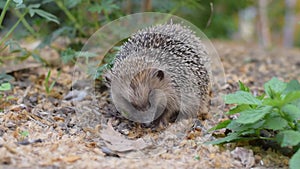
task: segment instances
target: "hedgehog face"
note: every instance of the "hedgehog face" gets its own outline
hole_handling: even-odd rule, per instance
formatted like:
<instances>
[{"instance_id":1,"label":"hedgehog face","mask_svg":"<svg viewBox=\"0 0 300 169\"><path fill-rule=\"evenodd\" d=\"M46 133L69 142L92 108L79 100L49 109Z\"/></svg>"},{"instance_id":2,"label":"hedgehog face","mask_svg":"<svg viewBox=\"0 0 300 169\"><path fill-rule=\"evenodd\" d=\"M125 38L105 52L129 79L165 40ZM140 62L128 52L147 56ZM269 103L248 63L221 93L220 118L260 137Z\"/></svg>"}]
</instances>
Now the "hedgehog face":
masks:
<instances>
[{"instance_id":1,"label":"hedgehog face","mask_svg":"<svg viewBox=\"0 0 300 169\"><path fill-rule=\"evenodd\" d=\"M160 89L159 83L163 83L164 77L164 73L163 71L151 68L152 69L146 69L136 74L133 78L130 83L130 87L131 93L129 98L132 105L138 110L144 111L148 110L155 99L160 99L156 97L157 93L156 94L155 89Z\"/></svg>"},{"instance_id":2,"label":"hedgehog face","mask_svg":"<svg viewBox=\"0 0 300 169\"><path fill-rule=\"evenodd\" d=\"M167 104L167 98L164 89L166 85L167 81L166 81L164 72L161 70L154 69L146 69L136 74L132 79L130 83L129 87L124 87L125 83L117 83L124 86L120 87L125 90L123 91L119 90L112 90L112 95L114 103L118 111L122 113L122 115L130 119L131 120L143 123L147 123L151 122L159 117L163 113L166 108ZM129 92L124 92L124 91L128 91Z\"/></svg>"}]
</instances>

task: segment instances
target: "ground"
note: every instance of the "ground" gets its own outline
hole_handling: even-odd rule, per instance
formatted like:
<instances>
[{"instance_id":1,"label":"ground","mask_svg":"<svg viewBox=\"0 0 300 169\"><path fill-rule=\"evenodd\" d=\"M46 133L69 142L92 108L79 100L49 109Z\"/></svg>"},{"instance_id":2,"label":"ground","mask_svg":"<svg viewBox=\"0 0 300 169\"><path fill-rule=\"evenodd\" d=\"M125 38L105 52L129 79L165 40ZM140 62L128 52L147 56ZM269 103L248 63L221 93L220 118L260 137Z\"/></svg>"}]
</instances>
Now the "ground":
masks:
<instances>
[{"instance_id":1,"label":"ground","mask_svg":"<svg viewBox=\"0 0 300 169\"><path fill-rule=\"evenodd\" d=\"M51 68L27 61L21 65L10 65L1 68L15 78L13 82L13 90L4 94L9 98L6 102L4 99L0 105L4 111L0 111L0 168L251 168L288 168L289 157L283 155L275 150L246 144L248 143L229 144L222 146L205 145L205 141L215 139L207 130L225 117L222 113L212 109L207 119L200 122L199 127L191 128L183 133L184 138L169 143L166 137L176 139L174 132L157 137L161 144L148 146L147 142L139 140L125 140L123 135L117 132L113 126L121 126L122 122L107 116L111 110L107 101L109 96L105 88L97 90L97 107L85 106L91 104L92 99L89 95L85 96L85 90L78 90L79 94L75 97L80 101L74 100L74 96L70 96L70 89L72 85L73 66L69 65L60 66L57 53L48 48L45 52L50 54L53 63ZM260 93L263 83L275 76L282 80L287 81L294 79L300 80L300 50L296 49L271 48L264 50L258 45L235 42L213 41L224 67L227 84L221 86L226 93L236 91L238 79L248 85L254 93ZM59 71L57 67L60 67L61 74L52 90L47 93L44 86L45 79L49 68L51 72L51 82L55 79ZM128 135L128 131L121 127L120 131ZM75 106L83 108L79 112L74 110ZM149 136L155 138L155 134Z\"/></svg>"}]
</instances>

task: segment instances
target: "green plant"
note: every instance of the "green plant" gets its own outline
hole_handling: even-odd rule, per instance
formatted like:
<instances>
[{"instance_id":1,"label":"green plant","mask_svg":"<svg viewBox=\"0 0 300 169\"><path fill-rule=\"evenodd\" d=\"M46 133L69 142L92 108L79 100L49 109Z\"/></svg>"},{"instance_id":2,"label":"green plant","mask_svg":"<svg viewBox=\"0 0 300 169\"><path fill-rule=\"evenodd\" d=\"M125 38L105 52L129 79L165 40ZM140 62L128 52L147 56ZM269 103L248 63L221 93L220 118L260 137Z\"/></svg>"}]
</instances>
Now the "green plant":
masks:
<instances>
[{"instance_id":1,"label":"green plant","mask_svg":"<svg viewBox=\"0 0 300 169\"><path fill-rule=\"evenodd\" d=\"M6 91L11 90L11 84L7 82L5 83L0 84L0 91Z\"/></svg>"},{"instance_id":2,"label":"green plant","mask_svg":"<svg viewBox=\"0 0 300 169\"><path fill-rule=\"evenodd\" d=\"M48 6L52 5L58 7L49 9L54 13L59 13L61 24L57 27L47 27L51 29L45 31L46 36L40 45L40 48L50 44L54 40L58 37L61 36L69 37L71 44L80 43L75 37L80 38L84 37L88 37L107 22L118 18L124 15L122 13L120 7L122 3L121 1L105 0L106 1L76 0L48 0ZM76 50L80 50L83 44L79 44L79 46L69 46Z\"/></svg>"},{"instance_id":3,"label":"green plant","mask_svg":"<svg viewBox=\"0 0 300 169\"><path fill-rule=\"evenodd\" d=\"M266 92L261 95L255 96L251 93L250 89L241 82L239 82L240 90L234 93L226 95L224 98L225 104L237 104L227 112L228 115L241 114L235 119L226 120L209 130L211 131L225 128L231 131L226 137L209 142L211 144L220 144L237 141L246 140L269 140L277 142L280 146L292 148L295 153L290 161L290 168L297 168L300 164L300 89L300 85L297 80L293 80L288 83L283 82L274 77L271 80L264 84L264 91ZM266 136L262 134L265 131L271 133Z\"/></svg>"},{"instance_id":4,"label":"green plant","mask_svg":"<svg viewBox=\"0 0 300 169\"><path fill-rule=\"evenodd\" d=\"M36 36L35 30L32 27L27 21L26 18L27 15L30 15L30 17L38 16L48 21L54 22L58 24L59 24L57 17L52 14L40 9L42 3L31 4L27 5L22 1L24 0L13 0L13 4L11 0L7 0L4 6L0 15L0 28L3 29L2 24L5 16L8 10L8 9L18 17L18 19L8 30L3 36L0 41L0 53L3 52L8 46L10 49L10 56L2 56L0 60L0 64L1 63L5 60L13 60L17 59L22 61L26 59L31 56L36 60L40 62L45 63L45 62L36 52L32 51L28 51L27 49L23 48L15 41L11 39L10 38L10 37L19 24L22 22L24 26L32 35ZM16 56L11 54L15 53L13 54L20 54ZM0 0L1 4L2 0Z\"/></svg>"},{"instance_id":5,"label":"green plant","mask_svg":"<svg viewBox=\"0 0 300 169\"><path fill-rule=\"evenodd\" d=\"M100 3L96 3L88 9L88 11L93 12L97 12L99 14L103 13L107 21L110 21L109 14L111 14L114 10L118 10L121 8L117 6L113 1L114 0L107 0L105 1L101 1Z\"/></svg>"},{"instance_id":6,"label":"green plant","mask_svg":"<svg viewBox=\"0 0 300 169\"><path fill-rule=\"evenodd\" d=\"M11 84L8 82L4 82L6 83L1 83L0 85L0 99L1 101L4 95L1 93L2 92L11 90Z\"/></svg>"},{"instance_id":7,"label":"green plant","mask_svg":"<svg viewBox=\"0 0 300 169\"><path fill-rule=\"evenodd\" d=\"M70 48L68 48L60 53L61 57L63 63L76 63L77 59L80 58L81 58L80 62L85 62L86 67L87 69L87 73L92 79L96 79L100 78L107 69L111 69L112 68L115 56L120 47L119 46L115 46L106 54L102 61L98 60L100 61L99 63L97 62L90 61L90 58L93 58L99 55L96 54L91 52L81 51L76 51Z\"/></svg>"},{"instance_id":8,"label":"green plant","mask_svg":"<svg viewBox=\"0 0 300 169\"><path fill-rule=\"evenodd\" d=\"M76 63L77 58L81 57L85 59L86 64L90 63L89 62L89 58L92 58L97 56L97 54L91 52L83 51L76 51L71 48L67 48L66 50L62 51L60 55L61 55L61 58L64 64L69 63Z\"/></svg>"},{"instance_id":9,"label":"green plant","mask_svg":"<svg viewBox=\"0 0 300 169\"><path fill-rule=\"evenodd\" d=\"M120 49L120 46L116 46L114 47L107 53L102 61L101 65L97 67L95 71L93 72L95 73L89 73L93 78L94 79L100 78L100 80L105 71L109 70L113 67L114 61L115 58L117 53Z\"/></svg>"},{"instance_id":10,"label":"green plant","mask_svg":"<svg viewBox=\"0 0 300 169\"><path fill-rule=\"evenodd\" d=\"M4 61L8 60L21 61L23 61L27 59L31 56L32 57L37 61L44 64L47 62L37 54L36 51L30 51L24 48L22 48L18 42L11 39L4 44L9 47L9 55L7 56L2 55L2 57L0 59L0 66Z\"/></svg>"},{"instance_id":11,"label":"green plant","mask_svg":"<svg viewBox=\"0 0 300 169\"><path fill-rule=\"evenodd\" d=\"M100 78L100 80L102 76L105 71L112 68L116 54L120 49L120 46L115 46L109 51L101 61L99 59L99 63L95 62L91 62L90 59L91 58L98 56L97 54L91 52L83 51L76 51L70 48L67 49L61 52L61 56L63 63L70 63L68 62L74 63L76 62L78 58L79 58L83 59L81 61L85 62L85 64L87 68L87 73L92 79L96 79Z\"/></svg>"},{"instance_id":12,"label":"green plant","mask_svg":"<svg viewBox=\"0 0 300 169\"><path fill-rule=\"evenodd\" d=\"M20 139L21 140L25 140L29 135L29 131L19 131Z\"/></svg>"},{"instance_id":13,"label":"green plant","mask_svg":"<svg viewBox=\"0 0 300 169\"><path fill-rule=\"evenodd\" d=\"M9 75L5 74L0 74L0 100L3 101L1 100L3 97L4 96L2 92L8 91L12 89L12 87L9 81L10 81L14 78Z\"/></svg>"},{"instance_id":14,"label":"green plant","mask_svg":"<svg viewBox=\"0 0 300 169\"><path fill-rule=\"evenodd\" d=\"M57 5L65 14L75 27L77 30L78 31L83 35L85 35L85 32L82 30L82 26L84 26L79 24L79 23L73 14L71 13L66 5L71 6L69 7L74 6L79 5L81 1L73 1L70 5L71 1L66 1L67 3L62 2L64 1L58 0L54 0L54 1Z\"/></svg>"},{"instance_id":15,"label":"green plant","mask_svg":"<svg viewBox=\"0 0 300 169\"><path fill-rule=\"evenodd\" d=\"M48 95L52 90L57 80L60 76L61 72L61 69L58 73L56 79L53 80L51 84L49 80L50 80L51 72L51 70L49 70L45 79L44 84L45 90Z\"/></svg>"},{"instance_id":16,"label":"green plant","mask_svg":"<svg viewBox=\"0 0 300 169\"><path fill-rule=\"evenodd\" d=\"M56 16L41 9L38 9L42 6L41 5L40 3L27 5L23 3L23 0L13 0L14 2L15 3L11 3L11 0L7 0L3 9L0 16L0 28L1 26L5 15L10 6L10 5L14 7L11 9L15 12L19 19L17 21L8 31L0 41L0 46L6 41L7 41L9 37L13 32L19 24L21 21L24 25L26 29L30 32L34 34L34 32L33 28L29 25L25 18L26 15L29 14L31 18L32 17L36 15L37 15L49 21L55 22L55 23L59 24L59 22ZM21 12L19 11L22 10Z\"/></svg>"},{"instance_id":17,"label":"green plant","mask_svg":"<svg viewBox=\"0 0 300 169\"><path fill-rule=\"evenodd\" d=\"M9 91L12 90L12 86L10 82L10 81L14 78L9 75L5 74L0 74L0 111L4 111L3 110L6 106L9 100L15 98L11 95L8 95Z\"/></svg>"}]
</instances>

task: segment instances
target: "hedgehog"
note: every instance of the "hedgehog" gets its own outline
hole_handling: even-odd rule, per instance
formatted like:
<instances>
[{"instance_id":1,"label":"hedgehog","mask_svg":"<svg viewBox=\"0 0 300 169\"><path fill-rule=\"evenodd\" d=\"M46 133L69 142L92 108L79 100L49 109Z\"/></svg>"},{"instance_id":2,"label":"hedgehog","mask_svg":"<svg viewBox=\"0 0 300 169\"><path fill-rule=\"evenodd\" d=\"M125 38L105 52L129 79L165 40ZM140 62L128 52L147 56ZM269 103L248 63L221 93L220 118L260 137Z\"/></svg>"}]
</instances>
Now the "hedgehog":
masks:
<instances>
[{"instance_id":1,"label":"hedgehog","mask_svg":"<svg viewBox=\"0 0 300 169\"><path fill-rule=\"evenodd\" d=\"M112 101L116 109L124 117L136 122L147 124L151 124L156 122L164 127L173 121L183 118L197 117L200 113L207 113L209 97L208 98L210 80L208 67L209 61L208 52L203 43L190 28L180 24L166 23L146 28L138 31L128 38L128 41L123 44L116 55L112 69L108 72L106 77L110 83L110 93Z\"/></svg>"}]
</instances>

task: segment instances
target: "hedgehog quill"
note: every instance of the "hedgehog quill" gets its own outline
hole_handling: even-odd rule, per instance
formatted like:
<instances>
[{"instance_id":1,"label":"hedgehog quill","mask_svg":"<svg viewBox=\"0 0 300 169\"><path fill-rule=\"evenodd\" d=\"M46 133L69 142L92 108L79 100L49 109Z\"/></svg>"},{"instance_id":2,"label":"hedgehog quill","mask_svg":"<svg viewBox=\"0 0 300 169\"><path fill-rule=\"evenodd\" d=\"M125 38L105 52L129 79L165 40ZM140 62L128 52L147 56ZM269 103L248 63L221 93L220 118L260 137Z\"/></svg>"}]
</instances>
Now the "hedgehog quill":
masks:
<instances>
[{"instance_id":1,"label":"hedgehog quill","mask_svg":"<svg viewBox=\"0 0 300 169\"><path fill-rule=\"evenodd\" d=\"M133 121L149 124L153 122L157 122L161 125L165 126L176 119L183 118L195 117L201 113L207 113L208 109L209 72L206 65L209 61L208 53L205 47L199 38L188 28L179 24L168 23L143 29L134 34L122 45L120 50L117 54L112 68L109 72L110 90L112 100L117 110L125 117Z\"/></svg>"}]
</instances>

